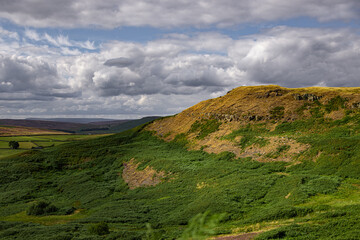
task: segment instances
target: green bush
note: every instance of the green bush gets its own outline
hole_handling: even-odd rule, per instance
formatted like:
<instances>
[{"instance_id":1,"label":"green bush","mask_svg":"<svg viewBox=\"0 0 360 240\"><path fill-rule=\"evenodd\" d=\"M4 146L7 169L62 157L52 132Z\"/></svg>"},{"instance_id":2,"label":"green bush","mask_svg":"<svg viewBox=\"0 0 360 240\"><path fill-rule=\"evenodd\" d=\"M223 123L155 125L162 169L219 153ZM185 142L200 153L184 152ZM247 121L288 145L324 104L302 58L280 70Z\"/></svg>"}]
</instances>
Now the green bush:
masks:
<instances>
[{"instance_id":1,"label":"green bush","mask_svg":"<svg viewBox=\"0 0 360 240\"><path fill-rule=\"evenodd\" d=\"M335 192L340 184L341 183L339 178L333 177L324 176L311 180L300 189L304 191L310 196L312 196L319 193L322 194L329 194Z\"/></svg>"},{"instance_id":2,"label":"green bush","mask_svg":"<svg viewBox=\"0 0 360 240\"><path fill-rule=\"evenodd\" d=\"M55 212L59 209L57 207L53 205L48 202L43 201L39 201L32 204L26 211L27 215L39 216L40 215L47 215Z\"/></svg>"},{"instance_id":3,"label":"green bush","mask_svg":"<svg viewBox=\"0 0 360 240\"><path fill-rule=\"evenodd\" d=\"M92 234L101 235L105 235L110 233L108 224L104 222L99 222L99 223L91 225L89 228L89 232Z\"/></svg>"}]
</instances>

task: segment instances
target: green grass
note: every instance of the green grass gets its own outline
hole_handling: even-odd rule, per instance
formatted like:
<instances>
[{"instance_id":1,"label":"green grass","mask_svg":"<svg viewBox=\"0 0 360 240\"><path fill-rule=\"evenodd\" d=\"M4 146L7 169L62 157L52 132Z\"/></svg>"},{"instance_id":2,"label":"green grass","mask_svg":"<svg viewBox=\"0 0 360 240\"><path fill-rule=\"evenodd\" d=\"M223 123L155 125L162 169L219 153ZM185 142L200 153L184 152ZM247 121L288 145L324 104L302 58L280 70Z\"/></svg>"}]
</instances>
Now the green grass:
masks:
<instances>
[{"instance_id":1,"label":"green grass","mask_svg":"<svg viewBox=\"0 0 360 240\"><path fill-rule=\"evenodd\" d=\"M197 133L197 137L198 139L202 139L209 135L210 134L218 130L221 124L221 122L215 119L209 119L207 120L203 119L199 121L198 120L194 123L193 123L189 132L193 132Z\"/></svg>"},{"instance_id":2,"label":"green grass","mask_svg":"<svg viewBox=\"0 0 360 240\"><path fill-rule=\"evenodd\" d=\"M26 136L4 137L0 137L0 158L15 155L24 151L41 146L42 147L51 147L71 142L84 140L88 139L92 139L104 136L108 136L110 134L101 134L97 135L46 135ZM9 141L18 141L20 146L17 150L10 149L8 145Z\"/></svg>"},{"instance_id":3,"label":"green grass","mask_svg":"<svg viewBox=\"0 0 360 240\"><path fill-rule=\"evenodd\" d=\"M9 148L9 142L7 141L0 141L0 148Z\"/></svg>"},{"instance_id":4,"label":"green grass","mask_svg":"<svg viewBox=\"0 0 360 240\"><path fill-rule=\"evenodd\" d=\"M315 117L305 120L279 124L274 131L266 130L264 125L250 125L243 127L224 137L232 141L241 136L239 144L245 146L256 143L266 145L261 139L265 136L287 136L310 146L308 150L296 158L300 163L289 167L292 163L280 162L257 162L250 159L235 158L234 154L226 152L217 155L199 151L186 151L186 134L176 136L174 141L167 143L147 132L141 131L142 127L122 133L83 141L77 141L41 150L30 151L20 156L0 159L0 239L29 238L46 239L46 233L58 236L69 234L73 239L142 239L150 232L163 239L178 239L195 229L194 236L214 235L240 231L266 231L259 235L258 239L350 239L358 234L360 210L360 140L359 113L352 113L341 120L333 121ZM141 169L150 166L169 175L158 186L130 190L122 178L123 164L133 158L139 162ZM60 209L68 209L73 207L83 211L76 215L54 215L38 217L24 215L30 204L42 200L50 202ZM216 122L197 122L192 129L199 136L206 136L220 127ZM104 237L93 235L88 231L89 227L105 221L109 226L111 232ZM214 214L224 216L221 221L209 221ZM277 149L278 154L289 150L285 144Z\"/></svg>"},{"instance_id":5,"label":"green grass","mask_svg":"<svg viewBox=\"0 0 360 240\"><path fill-rule=\"evenodd\" d=\"M0 149L0 159L3 158L19 154L27 151L28 150L20 149L15 149L17 150L11 149Z\"/></svg>"},{"instance_id":6,"label":"green grass","mask_svg":"<svg viewBox=\"0 0 360 240\"><path fill-rule=\"evenodd\" d=\"M80 211L70 215L58 215L38 216L33 216L27 215L25 211L24 211L2 218L2 221L13 222L29 222L36 223L44 225L51 225L62 224L84 218L86 216L86 212L84 212Z\"/></svg>"}]
</instances>

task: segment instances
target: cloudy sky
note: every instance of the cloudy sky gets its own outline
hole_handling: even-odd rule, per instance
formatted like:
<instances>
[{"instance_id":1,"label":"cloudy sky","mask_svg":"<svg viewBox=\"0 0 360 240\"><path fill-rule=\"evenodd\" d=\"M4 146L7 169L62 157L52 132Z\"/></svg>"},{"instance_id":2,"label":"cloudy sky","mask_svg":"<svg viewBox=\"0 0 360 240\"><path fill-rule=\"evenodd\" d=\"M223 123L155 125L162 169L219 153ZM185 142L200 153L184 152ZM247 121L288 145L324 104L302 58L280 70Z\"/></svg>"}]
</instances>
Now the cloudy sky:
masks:
<instances>
[{"instance_id":1,"label":"cloudy sky","mask_svg":"<svg viewBox=\"0 0 360 240\"><path fill-rule=\"evenodd\" d=\"M185 0L50 0L0 0L0 118L51 117L80 117L135 118L148 115L168 115L176 113L203 100L223 95L232 88L244 85L276 84L287 87L326 86L360 86L360 0Z\"/></svg>"}]
</instances>

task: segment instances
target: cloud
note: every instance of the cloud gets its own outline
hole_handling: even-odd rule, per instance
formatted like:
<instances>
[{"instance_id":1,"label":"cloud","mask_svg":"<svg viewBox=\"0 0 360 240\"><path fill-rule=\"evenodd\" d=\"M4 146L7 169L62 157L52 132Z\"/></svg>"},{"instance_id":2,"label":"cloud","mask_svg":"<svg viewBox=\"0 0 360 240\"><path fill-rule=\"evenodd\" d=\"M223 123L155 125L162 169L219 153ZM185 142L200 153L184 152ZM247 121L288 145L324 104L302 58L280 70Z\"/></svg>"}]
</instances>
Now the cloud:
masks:
<instances>
[{"instance_id":1,"label":"cloud","mask_svg":"<svg viewBox=\"0 0 360 240\"><path fill-rule=\"evenodd\" d=\"M187 35L181 34L170 34L159 39L143 43L112 41L100 45L97 51L89 52L77 52L66 46L48 46L48 42L43 40L25 42L19 40L17 45L3 44L0 37L0 104L0 115L22 116L27 114L60 115L64 116L74 114L92 116L124 116L162 115L175 113L202 100L221 95L233 88L243 85L276 84L287 87L304 87L318 85L335 87L340 86L358 86L360 71L358 64L360 60L360 36L347 29L317 29L277 27L261 33L236 39L213 32ZM65 38L64 43L68 42L72 43L71 39ZM64 51L73 51L69 57ZM57 37L49 36L56 40Z\"/></svg>"},{"instance_id":2,"label":"cloud","mask_svg":"<svg viewBox=\"0 0 360 240\"><path fill-rule=\"evenodd\" d=\"M39 34L36 30L26 28L24 32L24 36L30 40L37 42L46 42L50 44L55 47L62 47L68 50L63 52L65 53L69 53L69 55L73 55L72 51L76 51L75 49L71 50L66 47L71 47L90 50L95 50L94 42L92 42L88 40L84 42L76 41L69 40L68 36L61 35L61 34L55 37L52 36L46 33L42 34Z\"/></svg>"},{"instance_id":3,"label":"cloud","mask_svg":"<svg viewBox=\"0 0 360 240\"><path fill-rule=\"evenodd\" d=\"M17 56L0 56L0 91L4 97L5 92L6 93L13 95L14 99L24 98L40 100L42 99L47 100L49 99L44 97L57 97L62 98L75 97L80 95L80 93L72 90L67 86L63 84L57 71L56 67L49 64L40 58ZM8 97L7 97L7 99L13 99Z\"/></svg>"},{"instance_id":4,"label":"cloud","mask_svg":"<svg viewBox=\"0 0 360 240\"><path fill-rule=\"evenodd\" d=\"M223 27L246 23L255 22L273 21L306 16L315 18L320 21L343 20L353 20L359 19L360 4L358 0L294 0L290 1L286 0L202 0L195 1L185 0L172 1L144 0L133 1L129 0L118 1L114 0L103 1L91 0L82 0L72 1L68 0L42 1L38 0L32 1L20 0L16 1L5 0L0 10L0 17L10 20L20 25L36 27L63 27L70 28L95 26L105 28L113 28L125 26L179 27L186 26L204 27L211 26Z\"/></svg>"},{"instance_id":5,"label":"cloud","mask_svg":"<svg viewBox=\"0 0 360 240\"><path fill-rule=\"evenodd\" d=\"M3 38L9 38L15 40L19 40L19 36L18 33L6 30L7 29L3 29L0 25L0 36Z\"/></svg>"},{"instance_id":6,"label":"cloud","mask_svg":"<svg viewBox=\"0 0 360 240\"><path fill-rule=\"evenodd\" d=\"M318 85L329 86L355 86L359 83L357 77L360 73L356 63L360 60L359 50L360 46L360 37L348 30L330 30L277 27L262 33L235 40L223 35L210 33L198 34L193 36L175 35L170 36L143 44L114 41L104 44L98 53L84 54L70 58L63 58L57 62L58 68L62 75L68 75L68 84L74 89L104 97L108 97L124 95L130 96L153 95L181 95L210 94L218 92L222 92L241 85L276 84L288 87L301 87Z\"/></svg>"},{"instance_id":7,"label":"cloud","mask_svg":"<svg viewBox=\"0 0 360 240\"><path fill-rule=\"evenodd\" d=\"M253 36L254 40L239 40L229 51L229 56L236 61L236 67L246 72L247 81L264 84L278 84L283 86L292 87L312 86L317 85L337 87L346 86L358 86L358 74L360 73L356 63L360 60L360 39L358 35L352 33L348 30L330 30L308 29L299 29L282 27L278 27L271 30L262 35Z\"/></svg>"}]
</instances>

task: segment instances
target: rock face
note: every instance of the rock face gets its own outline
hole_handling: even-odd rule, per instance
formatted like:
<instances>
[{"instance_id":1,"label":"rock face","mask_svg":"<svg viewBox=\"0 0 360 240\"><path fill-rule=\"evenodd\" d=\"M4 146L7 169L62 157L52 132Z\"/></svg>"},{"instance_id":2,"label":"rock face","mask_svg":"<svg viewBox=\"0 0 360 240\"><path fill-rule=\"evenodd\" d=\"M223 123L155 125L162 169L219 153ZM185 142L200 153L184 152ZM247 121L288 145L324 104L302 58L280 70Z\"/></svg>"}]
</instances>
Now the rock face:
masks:
<instances>
[{"instance_id":1,"label":"rock face","mask_svg":"<svg viewBox=\"0 0 360 240\"><path fill-rule=\"evenodd\" d=\"M293 95L295 100L303 100L314 101L319 100L323 97L322 96L318 96L314 94L306 93L304 94L295 94Z\"/></svg>"}]
</instances>

